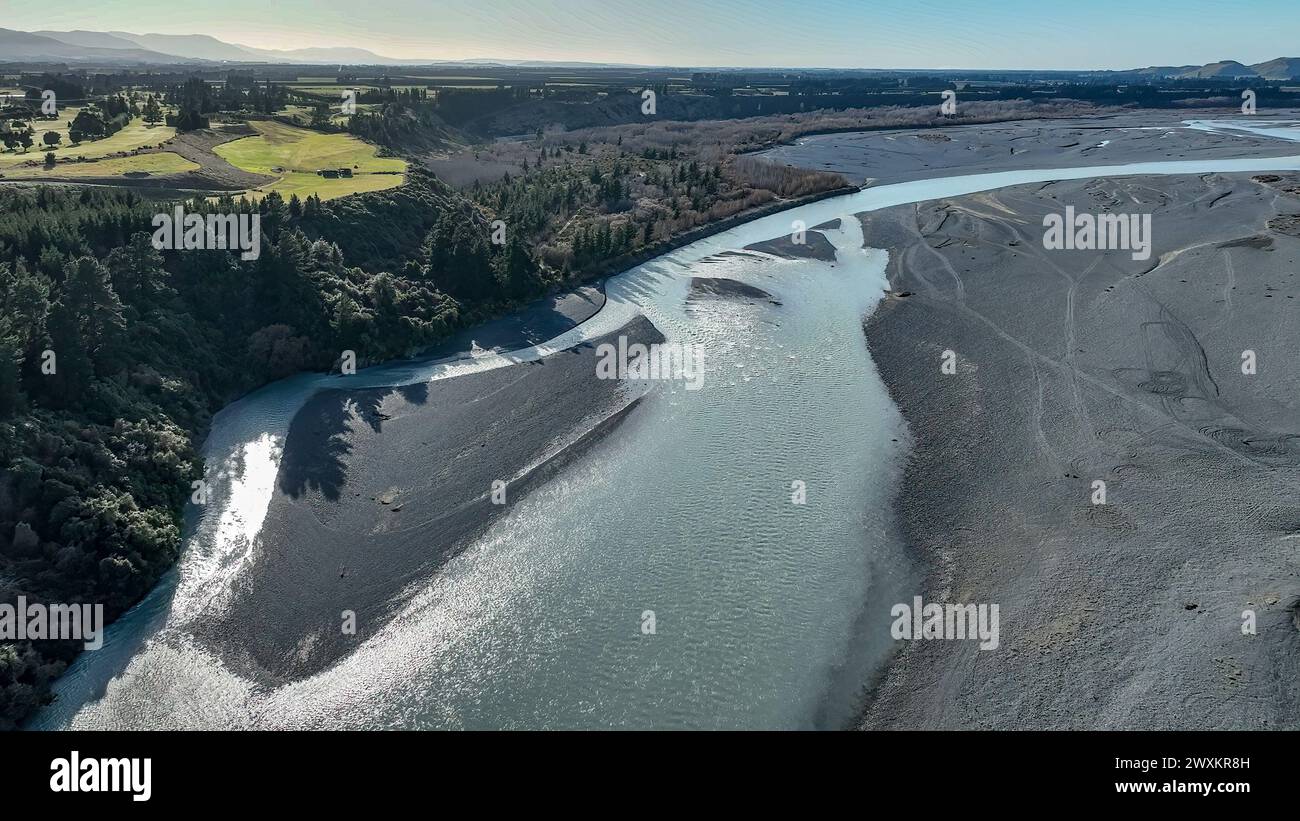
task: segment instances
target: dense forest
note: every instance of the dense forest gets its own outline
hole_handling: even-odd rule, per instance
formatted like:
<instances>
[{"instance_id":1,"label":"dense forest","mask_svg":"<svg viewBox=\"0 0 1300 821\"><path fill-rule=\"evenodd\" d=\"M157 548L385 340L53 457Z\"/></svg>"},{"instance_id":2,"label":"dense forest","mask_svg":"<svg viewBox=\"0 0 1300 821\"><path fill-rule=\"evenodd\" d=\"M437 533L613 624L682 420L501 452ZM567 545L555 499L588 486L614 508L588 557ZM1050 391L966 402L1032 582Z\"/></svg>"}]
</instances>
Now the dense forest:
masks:
<instances>
[{"instance_id":1,"label":"dense forest","mask_svg":"<svg viewBox=\"0 0 1300 821\"><path fill-rule=\"evenodd\" d=\"M660 120L571 131L543 130L530 136L478 144L430 164L442 178L461 185L468 195L523 236L539 261L550 268L580 275L593 274L644 250L657 250L687 233L773 203L823 195L848 185L839 174L774 164L749 153L808 133L995 122L1028 117L1069 117L1098 111L1088 104L1069 100L1038 103L1024 101L964 104L960 117L945 118L934 108L891 107L740 120L695 122Z\"/></svg>"},{"instance_id":2,"label":"dense forest","mask_svg":"<svg viewBox=\"0 0 1300 821\"><path fill-rule=\"evenodd\" d=\"M733 216L781 198L792 198L840 189L847 184L839 175L780 168L765 162L742 160L716 152L707 160L690 151L644 149L635 153L616 144L583 144L549 148L543 142L531 160L522 155L514 174L508 173L495 182L474 185L467 193L476 201L502 218L515 234L521 234L542 262L555 269L583 276L631 252L654 247L692 229Z\"/></svg>"},{"instance_id":3,"label":"dense forest","mask_svg":"<svg viewBox=\"0 0 1300 821\"><path fill-rule=\"evenodd\" d=\"M142 598L177 558L182 509L202 471L197 449L213 412L255 386L304 369L333 369L344 350L353 350L362 364L411 354L477 318L542 293L552 283L517 242L495 247L485 213L426 173L416 171L402 188L327 202L267 197L255 205L242 201L187 203L187 211L258 211L264 236L261 256L248 262L226 251L158 252L150 241L152 217L163 207L124 190L0 189L0 437L0 601L103 602L110 621ZM80 643L0 644L0 729L9 729L48 698L49 685L80 649Z\"/></svg>"}]
</instances>

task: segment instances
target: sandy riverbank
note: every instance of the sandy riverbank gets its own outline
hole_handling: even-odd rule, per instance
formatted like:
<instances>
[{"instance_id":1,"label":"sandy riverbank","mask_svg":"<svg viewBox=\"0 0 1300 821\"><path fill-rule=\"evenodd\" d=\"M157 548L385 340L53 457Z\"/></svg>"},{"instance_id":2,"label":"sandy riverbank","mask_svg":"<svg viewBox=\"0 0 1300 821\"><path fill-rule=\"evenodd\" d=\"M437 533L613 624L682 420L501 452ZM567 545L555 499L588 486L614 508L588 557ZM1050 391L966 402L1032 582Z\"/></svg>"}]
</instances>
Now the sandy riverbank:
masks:
<instances>
[{"instance_id":1,"label":"sandy riverbank","mask_svg":"<svg viewBox=\"0 0 1300 821\"><path fill-rule=\"evenodd\" d=\"M1248 175L1119 178L1030 185L863 214L866 245L890 250L891 295L865 324L872 356L913 431L915 447L897 506L907 542L926 572L926 600L1000 604L1001 646L985 652L969 641L899 642L899 654L872 695L861 726L871 729L968 728L1300 728L1300 637L1294 612L1300 597L1300 367L1300 240L1274 229L1300 210L1300 199ZM1151 260L1134 260L1128 251L1046 251L1041 218L1068 205L1083 211L1152 213L1154 248ZM957 353L957 374L940 373L945 350ZM1257 354L1258 373L1241 373L1246 349ZM876 629L889 630L889 603L881 603ZM1256 635L1243 635L1244 612L1256 614ZM1096 480L1106 482L1106 505L1093 504Z\"/></svg>"},{"instance_id":2,"label":"sandy riverbank","mask_svg":"<svg viewBox=\"0 0 1300 821\"><path fill-rule=\"evenodd\" d=\"M590 285L582 285L536 300L509 314L458 332L423 353L421 358L435 360L460 358L484 351L501 352L524 349L556 337L591 318L603 308L606 298L603 281Z\"/></svg>"},{"instance_id":3,"label":"sandy riverbank","mask_svg":"<svg viewBox=\"0 0 1300 821\"><path fill-rule=\"evenodd\" d=\"M321 392L296 415L290 428L258 550L231 607L204 631L204 637L239 671L257 680L278 681L301 677L327 667L385 625L400 608L409 587L425 579L506 513L517 501L624 421L640 400L633 383L596 379L596 346L623 333L633 342L654 343L664 338L647 319L637 318L613 333L546 359L404 388ZM356 613L356 634L341 630L344 610ZM503 505L493 502L493 483L506 481Z\"/></svg>"}]
</instances>

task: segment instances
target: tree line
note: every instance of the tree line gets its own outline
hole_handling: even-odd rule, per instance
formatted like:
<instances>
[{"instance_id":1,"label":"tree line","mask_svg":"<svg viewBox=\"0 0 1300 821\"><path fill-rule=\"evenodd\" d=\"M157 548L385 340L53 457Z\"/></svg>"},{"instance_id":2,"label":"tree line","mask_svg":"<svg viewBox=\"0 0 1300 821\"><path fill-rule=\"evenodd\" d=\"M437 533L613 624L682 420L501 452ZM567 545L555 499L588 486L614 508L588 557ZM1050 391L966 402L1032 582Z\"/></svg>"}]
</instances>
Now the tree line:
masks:
<instances>
[{"instance_id":1,"label":"tree line","mask_svg":"<svg viewBox=\"0 0 1300 821\"><path fill-rule=\"evenodd\" d=\"M153 215L172 207L123 190L0 189L0 392L0 601L103 602L110 620L138 602L177 559L182 509L202 473L197 448L215 411L256 386L304 369L335 369L343 351L353 350L362 364L413 354L479 318L543 294L556 278L538 267L521 241L493 245L489 213L417 169L404 187L325 202L269 195L256 203L231 199L185 202L187 212L258 213L264 236L260 258L246 261L227 251L157 251L151 241ZM49 685L80 649L79 643L40 642L0 644L0 729L10 729L49 697Z\"/></svg>"}]
</instances>

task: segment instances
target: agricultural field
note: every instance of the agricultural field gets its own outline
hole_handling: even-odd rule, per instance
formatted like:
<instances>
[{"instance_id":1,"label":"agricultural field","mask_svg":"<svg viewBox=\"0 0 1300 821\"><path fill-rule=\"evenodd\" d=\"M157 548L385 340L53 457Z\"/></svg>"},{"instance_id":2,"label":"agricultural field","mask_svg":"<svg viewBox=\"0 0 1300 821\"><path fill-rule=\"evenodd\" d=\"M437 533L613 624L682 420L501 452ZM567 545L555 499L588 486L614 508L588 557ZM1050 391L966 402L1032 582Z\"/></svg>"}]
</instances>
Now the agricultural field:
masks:
<instances>
[{"instance_id":1,"label":"agricultural field","mask_svg":"<svg viewBox=\"0 0 1300 821\"><path fill-rule=\"evenodd\" d=\"M294 194L302 198L316 193L323 201L356 193L388 189L402 185L407 165L403 159L376 157L376 147L350 135L342 134L322 134L273 121L253 121L248 123L258 134L216 146L214 152L232 165L250 172L277 177L276 182L249 191L254 196L275 191L287 199ZM335 169L351 168L354 176L347 178L327 179L316 174L317 169Z\"/></svg>"},{"instance_id":2,"label":"agricultural field","mask_svg":"<svg viewBox=\"0 0 1300 821\"><path fill-rule=\"evenodd\" d=\"M158 152L125 157L119 157L83 162L62 162L49 169L40 160L30 164L3 169L4 178L10 180L38 179L99 178L122 176L131 176L175 174L198 170L200 165L171 152ZM28 160L36 160L36 151L28 154Z\"/></svg>"},{"instance_id":3,"label":"agricultural field","mask_svg":"<svg viewBox=\"0 0 1300 821\"><path fill-rule=\"evenodd\" d=\"M137 117L117 133L105 138L72 145L68 134L69 126L81 109L71 106L60 109L58 120L33 120L35 144L25 153L18 151L0 151L0 171L43 157L46 152L52 150L57 159L73 159L78 158L95 159L122 152L127 152L146 147L153 147L173 138L176 133L174 128L160 124L151 126ZM62 140L56 148L50 150L42 142L42 136L49 131L55 131L61 135Z\"/></svg>"}]
</instances>

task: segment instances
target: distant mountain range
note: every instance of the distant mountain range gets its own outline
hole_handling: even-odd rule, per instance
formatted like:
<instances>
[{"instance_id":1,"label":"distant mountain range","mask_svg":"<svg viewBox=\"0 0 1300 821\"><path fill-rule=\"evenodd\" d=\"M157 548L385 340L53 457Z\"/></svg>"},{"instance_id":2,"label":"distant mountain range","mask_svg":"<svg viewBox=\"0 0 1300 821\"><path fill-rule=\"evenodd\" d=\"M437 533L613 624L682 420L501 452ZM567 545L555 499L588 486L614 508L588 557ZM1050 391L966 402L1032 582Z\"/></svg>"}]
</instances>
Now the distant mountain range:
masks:
<instances>
[{"instance_id":1,"label":"distant mountain range","mask_svg":"<svg viewBox=\"0 0 1300 821\"><path fill-rule=\"evenodd\" d=\"M578 66L590 64L534 61L477 59L464 61L393 59L361 48L341 47L307 48L288 50L261 49L222 41L207 35L134 34L120 31L102 32L81 30L24 32L0 28L0 62L60 62L101 64L272 63L281 64L414 65L441 63L528 66ZM1158 66L1120 71L1084 72L1118 76L1131 76L1176 79L1252 79L1279 80L1300 79L1300 58L1279 58L1249 66L1230 59L1204 65Z\"/></svg>"},{"instance_id":2,"label":"distant mountain range","mask_svg":"<svg viewBox=\"0 0 1300 821\"><path fill-rule=\"evenodd\" d=\"M379 55L365 49L345 47L284 50L261 49L225 42L207 35L136 34L119 31L106 32L86 31L44 31L28 32L0 29L0 61L39 61L114 64L238 63L389 65L411 65L431 62L426 60L400 60Z\"/></svg>"}]
</instances>

